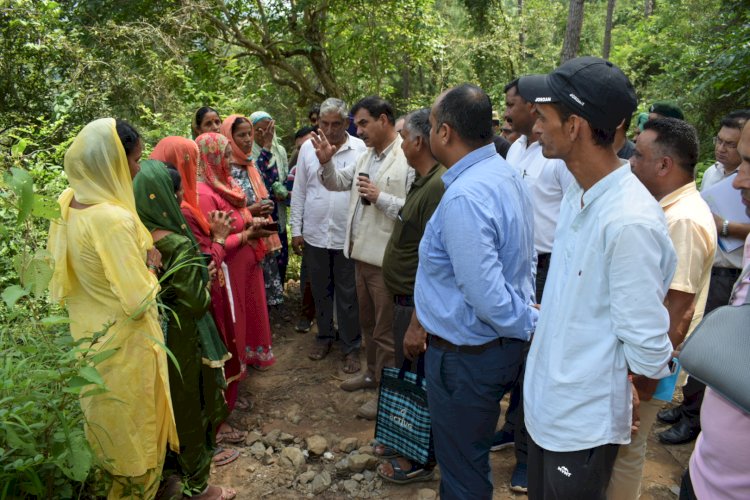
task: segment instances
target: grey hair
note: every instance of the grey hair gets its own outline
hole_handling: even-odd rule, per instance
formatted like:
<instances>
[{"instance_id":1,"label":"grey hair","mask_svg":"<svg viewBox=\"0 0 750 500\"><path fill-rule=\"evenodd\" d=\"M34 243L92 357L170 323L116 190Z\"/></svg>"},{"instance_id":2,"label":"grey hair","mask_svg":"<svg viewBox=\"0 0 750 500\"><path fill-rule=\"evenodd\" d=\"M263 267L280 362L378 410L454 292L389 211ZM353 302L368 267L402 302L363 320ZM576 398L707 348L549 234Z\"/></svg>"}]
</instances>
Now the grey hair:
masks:
<instances>
[{"instance_id":1,"label":"grey hair","mask_svg":"<svg viewBox=\"0 0 750 500\"><path fill-rule=\"evenodd\" d=\"M422 108L411 112L404 117L405 121L404 126L409 132L411 134L422 137L429 145L429 139L431 127L429 120L430 112L430 108Z\"/></svg>"},{"instance_id":2,"label":"grey hair","mask_svg":"<svg viewBox=\"0 0 750 500\"><path fill-rule=\"evenodd\" d=\"M348 112L348 108L346 104L343 100L336 98L328 98L321 104L320 109L319 116L330 113L334 112L339 114L343 119L347 119L349 116Z\"/></svg>"}]
</instances>

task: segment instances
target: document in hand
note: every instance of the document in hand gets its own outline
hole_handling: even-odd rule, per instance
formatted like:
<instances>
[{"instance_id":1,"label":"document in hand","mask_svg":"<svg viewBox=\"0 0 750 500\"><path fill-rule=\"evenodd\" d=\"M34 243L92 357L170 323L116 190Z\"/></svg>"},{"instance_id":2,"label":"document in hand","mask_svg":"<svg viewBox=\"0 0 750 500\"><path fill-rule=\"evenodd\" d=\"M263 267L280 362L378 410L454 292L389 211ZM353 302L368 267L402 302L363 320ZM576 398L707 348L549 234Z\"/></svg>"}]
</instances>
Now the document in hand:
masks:
<instances>
[{"instance_id":1,"label":"document in hand","mask_svg":"<svg viewBox=\"0 0 750 500\"><path fill-rule=\"evenodd\" d=\"M743 223L750 223L750 217L746 214L744 205L742 204L740 191L732 187L732 182L735 176L730 176L700 193L709 206L712 212L729 221ZM740 247L744 244L744 240L736 238L720 237L719 244L725 252L730 252Z\"/></svg>"}]
</instances>

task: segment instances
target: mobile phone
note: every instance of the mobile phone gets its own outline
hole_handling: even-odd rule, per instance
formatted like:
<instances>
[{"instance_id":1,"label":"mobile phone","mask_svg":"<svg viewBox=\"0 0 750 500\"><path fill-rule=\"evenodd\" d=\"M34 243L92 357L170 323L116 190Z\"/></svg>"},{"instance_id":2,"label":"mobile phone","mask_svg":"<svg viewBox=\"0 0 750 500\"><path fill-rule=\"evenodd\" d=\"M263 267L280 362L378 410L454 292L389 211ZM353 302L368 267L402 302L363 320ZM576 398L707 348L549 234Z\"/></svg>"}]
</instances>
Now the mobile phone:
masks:
<instances>
[{"instance_id":1,"label":"mobile phone","mask_svg":"<svg viewBox=\"0 0 750 500\"><path fill-rule=\"evenodd\" d=\"M371 202L364 197L361 197L361 201L363 205L371 205ZM367 178L368 180L369 178L369 174L364 172L360 172L358 175L358 176Z\"/></svg>"},{"instance_id":2,"label":"mobile phone","mask_svg":"<svg viewBox=\"0 0 750 500\"><path fill-rule=\"evenodd\" d=\"M279 223L277 222L270 222L261 226L261 228L265 230L278 232L280 228Z\"/></svg>"}]
</instances>

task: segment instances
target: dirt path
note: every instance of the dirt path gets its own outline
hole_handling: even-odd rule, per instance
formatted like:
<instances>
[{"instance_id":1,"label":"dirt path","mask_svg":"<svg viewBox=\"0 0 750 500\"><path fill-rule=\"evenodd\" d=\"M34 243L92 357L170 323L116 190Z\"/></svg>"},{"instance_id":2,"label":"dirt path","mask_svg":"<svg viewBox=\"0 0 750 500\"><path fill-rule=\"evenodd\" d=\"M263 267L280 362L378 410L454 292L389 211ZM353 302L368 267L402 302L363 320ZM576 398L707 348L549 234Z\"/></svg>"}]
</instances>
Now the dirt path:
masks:
<instances>
[{"instance_id":1,"label":"dirt path","mask_svg":"<svg viewBox=\"0 0 750 500\"><path fill-rule=\"evenodd\" d=\"M317 362L308 359L307 354L314 341L314 330L306 334L295 333L292 322L278 320L272 325L277 363L265 372L252 371L240 391L254 403L251 412L237 412L231 418L236 425L251 432L246 446L238 446L241 457L230 465L213 468L211 483L234 487L240 499L352 498L433 499L438 489L438 474L435 480L406 486L391 485L380 480L371 469L356 473L346 466L347 455L337 447L344 438L357 438L360 453L367 455L374 432L374 423L356 418L356 409L376 393L372 391L344 392L337 387L347 376L342 370L341 354L334 349L325 360ZM693 444L667 448L659 443L654 434L666 428L658 424L649 439L642 500L673 500ZM510 492L508 485L514 464L513 449L490 454L495 488L494 499L521 499L526 497ZM309 455L299 467L294 468L281 451L286 447L308 449L305 439L314 435L322 436L327 441L328 457ZM299 296L296 287L290 286L287 304L290 312L297 311Z\"/></svg>"}]
</instances>

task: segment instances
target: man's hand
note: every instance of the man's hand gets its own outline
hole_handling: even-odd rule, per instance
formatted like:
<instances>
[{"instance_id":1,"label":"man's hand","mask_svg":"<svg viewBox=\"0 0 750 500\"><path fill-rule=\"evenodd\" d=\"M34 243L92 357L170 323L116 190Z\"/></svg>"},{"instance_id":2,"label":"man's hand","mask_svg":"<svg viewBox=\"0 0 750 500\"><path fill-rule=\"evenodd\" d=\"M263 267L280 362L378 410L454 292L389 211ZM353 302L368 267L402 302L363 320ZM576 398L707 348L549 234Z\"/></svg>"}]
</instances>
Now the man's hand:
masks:
<instances>
[{"instance_id":1,"label":"man's hand","mask_svg":"<svg viewBox=\"0 0 750 500\"><path fill-rule=\"evenodd\" d=\"M631 384L632 400L632 415L631 434L635 434L639 431L640 423L639 408L640 404L640 400L638 396L638 393L632 381L632 376L629 376L630 386Z\"/></svg>"},{"instance_id":2,"label":"man's hand","mask_svg":"<svg viewBox=\"0 0 750 500\"><path fill-rule=\"evenodd\" d=\"M366 199L373 204L377 202L380 192L379 188L373 183L367 177L359 176L357 180L358 180L358 189L360 196Z\"/></svg>"},{"instance_id":3,"label":"man's hand","mask_svg":"<svg viewBox=\"0 0 750 500\"><path fill-rule=\"evenodd\" d=\"M321 129L316 132L312 132L311 140L317 157L321 165L328 163L332 158L338 148L330 143Z\"/></svg>"},{"instance_id":4,"label":"man's hand","mask_svg":"<svg viewBox=\"0 0 750 500\"><path fill-rule=\"evenodd\" d=\"M427 333L418 320L416 316L416 312L414 312L404 338L403 345L404 356L411 361L417 358L422 353L426 351L427 344L426 346Z\"/></svg>"},{"instance_id":5,"label":"man's hand","mask_svg":"<svg viewBox=\"0 0 750 500\"><path fill-rule=\"evenodd\" d=\"M302 236L294 236L292 239L292 248L295 254L298 255L302 255L304 246L304 240Z\"/></svg>"}]
</instances>

